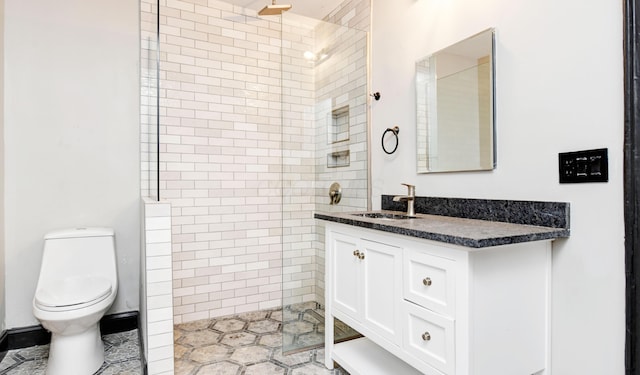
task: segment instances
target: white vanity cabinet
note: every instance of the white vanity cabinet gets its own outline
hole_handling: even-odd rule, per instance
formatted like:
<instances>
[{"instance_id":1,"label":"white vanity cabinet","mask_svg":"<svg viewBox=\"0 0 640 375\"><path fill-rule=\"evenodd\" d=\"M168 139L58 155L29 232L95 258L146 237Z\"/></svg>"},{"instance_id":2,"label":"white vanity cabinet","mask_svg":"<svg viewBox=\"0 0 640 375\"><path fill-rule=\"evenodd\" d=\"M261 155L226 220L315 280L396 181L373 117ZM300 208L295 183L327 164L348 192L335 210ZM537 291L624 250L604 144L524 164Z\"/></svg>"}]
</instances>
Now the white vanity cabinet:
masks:
<instances>
[{"instance_id":1,"label":"white vanity cabinet","mask_svg":"<svg viewBox=\"0 0 640 375\"><path fill-rule=\"evenodd\" d=\"M545 374L549 356L549 288L551 240L538 241L483 248L470 248L342 224L327 222L326 227L326 366L332 369L334 360L353 375L401 374L466 375L516 375ZM341 320L363 334L364 338L333 344L333 317Z\"/></svg>"},{"instance_id":2,"label":"white vanity cabinet","mask_svg":"<svg viewBox=\"0 0 640 375\"><path fill-rule=\"evenodd\" d=\"M400 344L400 323L397 317L400 312L400 306L396 303L400 297L400 289L402 266L402 249L397 247L335 232L331 239L331 247L336 250L330 261L334 280L332 284L333 308L341 314L354 320L366 323L372 331L393 343Z\"/></svg>"}]
</instances>

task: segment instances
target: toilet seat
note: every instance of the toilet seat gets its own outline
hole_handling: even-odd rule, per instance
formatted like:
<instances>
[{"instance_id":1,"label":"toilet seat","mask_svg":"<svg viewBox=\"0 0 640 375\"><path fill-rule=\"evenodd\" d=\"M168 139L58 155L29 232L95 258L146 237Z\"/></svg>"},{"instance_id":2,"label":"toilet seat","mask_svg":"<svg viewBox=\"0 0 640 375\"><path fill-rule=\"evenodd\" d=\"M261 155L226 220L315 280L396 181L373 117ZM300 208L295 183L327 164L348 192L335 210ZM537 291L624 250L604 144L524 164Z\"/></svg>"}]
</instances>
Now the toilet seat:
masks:
<instances>
[{"instance_id":1,"label":"toilet seat","mask_svg":"<svg viewBox=\"0 0 640 375\"><path fill-rule=\"evenodd\" d=\"M92 276L77 276L53 280L37 290L34 299L37 306L43 310L54 311L62 311L78 309L95 304L105 299L111 294L112 290L111 282L107 278Z\"/></svg>"}]
</instances>

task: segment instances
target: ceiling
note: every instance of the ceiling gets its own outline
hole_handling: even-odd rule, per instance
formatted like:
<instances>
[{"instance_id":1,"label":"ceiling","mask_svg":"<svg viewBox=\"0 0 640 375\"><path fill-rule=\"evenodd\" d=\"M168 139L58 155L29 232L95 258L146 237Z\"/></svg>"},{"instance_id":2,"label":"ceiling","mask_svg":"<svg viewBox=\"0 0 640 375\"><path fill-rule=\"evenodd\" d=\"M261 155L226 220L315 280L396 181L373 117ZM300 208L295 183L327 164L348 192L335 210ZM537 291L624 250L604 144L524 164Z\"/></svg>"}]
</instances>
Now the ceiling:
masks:
<instances>
[{"instance_id":1,"label":"ceiling","mask_svg":"<svg viewBox=\"0 0 640 375\"><path fill-rule=\"evenodd\" d=\"M277 0L276 3L281 5L290 4L293 6L289 12L294 13L308 17L317 19L321 19L340 5L345 0ZM227 2L239 6L257 11L270 4L272 0L224 0Z\"/></svg>"}]
</instances>

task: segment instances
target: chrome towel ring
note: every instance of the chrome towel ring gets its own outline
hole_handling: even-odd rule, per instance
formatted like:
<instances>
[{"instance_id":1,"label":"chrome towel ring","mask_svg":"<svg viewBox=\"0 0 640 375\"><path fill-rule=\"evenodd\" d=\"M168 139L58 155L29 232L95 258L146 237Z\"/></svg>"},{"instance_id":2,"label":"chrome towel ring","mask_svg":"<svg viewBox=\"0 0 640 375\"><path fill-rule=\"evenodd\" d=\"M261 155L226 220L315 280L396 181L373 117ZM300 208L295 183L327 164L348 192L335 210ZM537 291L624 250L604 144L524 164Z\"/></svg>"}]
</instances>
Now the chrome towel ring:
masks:
<instances>
[{"instance_id":1,"label":"chrome towel ring","mask_svg":"<svg viewBox=\"0 0 640 375\"><path fill-rule=\"evenodd\" d=\"M387 128L384 132L382 136L382 147L385 153L388 154L392 154L397 150L399 143L398 132L399 134L399 127L397 126L392 127L394 128ZM388 132L391 132L395 137L395 147L390 151L387 150L384 143L385 137Z\"/></svg>"}]
</instances>

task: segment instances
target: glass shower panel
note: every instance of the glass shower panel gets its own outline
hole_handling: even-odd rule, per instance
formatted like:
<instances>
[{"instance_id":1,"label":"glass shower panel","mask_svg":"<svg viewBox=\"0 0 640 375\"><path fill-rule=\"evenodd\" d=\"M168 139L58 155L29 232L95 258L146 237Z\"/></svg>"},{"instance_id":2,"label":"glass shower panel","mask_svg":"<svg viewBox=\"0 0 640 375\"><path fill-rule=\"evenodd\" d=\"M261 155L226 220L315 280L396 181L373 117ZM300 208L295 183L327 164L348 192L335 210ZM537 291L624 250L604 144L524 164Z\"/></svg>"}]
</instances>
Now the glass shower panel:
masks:
<instances>
[{"instance_id":1,"label":"glass shower panel","mask_svg":"<svg viewBox=\"0 0 640 375\"><path fill-rule=\"evenodd\" d=\"M140 22L141 36L140 74L141 80L140 84L141 94L140 112L141 134L141 195L159 200L159 180L158 176L159 148L158 114L159 62L159 23L158 0L141 0Z\"/></svg>"},{"instance_id":2,"label":"glass shower panel","mask_svg":"<svg viewBox=\"0 0 640 375\"><path fill-rule=\"evenodd\" d=\"M367 33L335 24L307 18L292 13L283 15L282 34L282 75L283 231L283 352L287 353L322 346L324 342L324 228L312 217L315 211L342 211L366 209L368 204L367 127L367 82ZM336 205L329 205L329 186L336 181L342 186L342 200ZM336 332L346 338L358 333L337 321Z\"/></svg>"}]
</instances>

